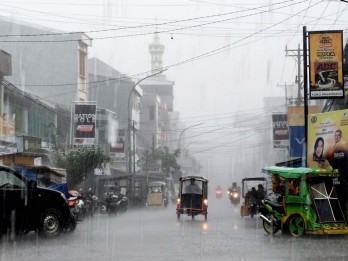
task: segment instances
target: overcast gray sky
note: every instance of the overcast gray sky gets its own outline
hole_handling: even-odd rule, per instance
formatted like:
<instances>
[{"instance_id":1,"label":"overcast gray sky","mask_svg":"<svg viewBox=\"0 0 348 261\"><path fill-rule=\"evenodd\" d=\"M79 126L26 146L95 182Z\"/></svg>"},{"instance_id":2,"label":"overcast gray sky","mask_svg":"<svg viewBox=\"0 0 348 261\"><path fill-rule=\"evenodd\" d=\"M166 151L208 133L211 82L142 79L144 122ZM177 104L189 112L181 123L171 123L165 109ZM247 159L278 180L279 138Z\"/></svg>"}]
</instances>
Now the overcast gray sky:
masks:
<instances>
[{"instance_id":1,"label":"overcast gray sky","mask_svg":"<svg viewBox=\"0 0 348 261\"><path fill-rule=\"evenodd\" d=\"M307 25L307 30L344 30L346 41L348 22L348 3L336 1L302 0L285 1L253 0L249 1L205 0L47 0L6 0L1 2L0 14L67 31L84 31L94 39L90 54L110 64L116 69L129 75L136 75L150 70L150 57L147 46L152 42L154 30L159 32L161 42L165 45L164 65L170 67L166 74L169 79L175 81L175 110L180 111L183 118L241 111L262 107L262 97L284 95L284 88L278 86L293 83L297 71L296 62L293 58L285 56L285 45L290 49L297 49L300 43L302 49L302 26Z\"/></svg>"},{"instance_id":2,"label":"overcast gray sky","mask_svg":"<svg viewBox=\"0 0 348 261\"><path fill-rule=\"evenodd\" d=\"M83 31L93 38L93 45L89 52L89 56L99 58L121 72L128 75L138 75L150 70L150 56L148 48L153 39L153 33L158 30L161 43L165 45L164 66L170 68L165 73L169 80L175 81L174 96L174 109L180 112L182 120L188 126L205 121L204 131L222 124L226 126L231 123L232 115L238 114L242 115L248 112L259 112L263 105L263 97L272 96L284 96L284 85L294 83L297 72L297 61L291 57L286 57L285 48L292 49L303 48L303 26L307 26L307 31L332 30L344 30L344 43L347 38L348 16L348 3L338 1L306 0L290 0L286 1L268 0L229 0L71 0L0 0L0 14L49 27L71 32L76 31ZM209 140L202 138L208 146L215 147L217 140ZM200 139L192 139L187 142L193 143ZM215 135L224 136L222 130ZM232 131L226 128L225 133Z\"/></svg>"}]
</instances>

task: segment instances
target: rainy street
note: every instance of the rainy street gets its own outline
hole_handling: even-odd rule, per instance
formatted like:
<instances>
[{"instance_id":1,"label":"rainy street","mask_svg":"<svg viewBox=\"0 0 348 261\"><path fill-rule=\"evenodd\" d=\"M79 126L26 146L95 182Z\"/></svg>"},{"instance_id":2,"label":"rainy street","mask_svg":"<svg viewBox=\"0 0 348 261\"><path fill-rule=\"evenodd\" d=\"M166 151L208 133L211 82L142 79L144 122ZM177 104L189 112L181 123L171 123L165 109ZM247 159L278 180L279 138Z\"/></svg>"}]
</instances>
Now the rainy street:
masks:
<instances>
[{"instance_id":1,"label":"rainy street","mask_svg":"<svg viewBox=\"0 0 348 261\"><path fill-rule=\"evenodd\" d=\"M242 218L240 214L240 206L233 206L226 195L219 199L210 194L208 221L204 221L204 216L196 216L194 220L183 214L177 222L174 204L169 204L166 209L131 209L126 213L116 216L97 214L92 218L80 222L76 230L71 234L66 234L52 240L41 240L31 233L14 242L5 241L0 246L0 260L24 260L28 261L35 260L100 260L193 260L343 260L347 259L346 236L332 236L328 237L310 236L295 238L278 233L274 236L267 235L262 228L262 221L258 215L253 219L246 217Z\"/></svg>"}]
</instances>

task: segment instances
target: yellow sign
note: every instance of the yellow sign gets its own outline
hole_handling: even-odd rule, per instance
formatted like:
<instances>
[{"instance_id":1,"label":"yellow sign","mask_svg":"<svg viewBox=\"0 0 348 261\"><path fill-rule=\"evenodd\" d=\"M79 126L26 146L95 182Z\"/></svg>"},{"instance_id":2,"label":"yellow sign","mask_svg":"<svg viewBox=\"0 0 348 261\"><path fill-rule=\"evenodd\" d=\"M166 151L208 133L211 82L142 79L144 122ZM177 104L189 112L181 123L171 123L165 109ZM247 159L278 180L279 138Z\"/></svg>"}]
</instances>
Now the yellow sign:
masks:
<instances>
[{"instance_id":1,"label":"yellow sign","mask_svg":"<svg viewBox=\"0 0 348 261\"><path fill-rule=\"evenodd\" d=\"M348 110L340 110L331 112L312 114L308 115L308 138L307 161L308 167L315 167L339 169L339 165L347 165L342 163L348 161Z\"/></svg>"}]
</instances>

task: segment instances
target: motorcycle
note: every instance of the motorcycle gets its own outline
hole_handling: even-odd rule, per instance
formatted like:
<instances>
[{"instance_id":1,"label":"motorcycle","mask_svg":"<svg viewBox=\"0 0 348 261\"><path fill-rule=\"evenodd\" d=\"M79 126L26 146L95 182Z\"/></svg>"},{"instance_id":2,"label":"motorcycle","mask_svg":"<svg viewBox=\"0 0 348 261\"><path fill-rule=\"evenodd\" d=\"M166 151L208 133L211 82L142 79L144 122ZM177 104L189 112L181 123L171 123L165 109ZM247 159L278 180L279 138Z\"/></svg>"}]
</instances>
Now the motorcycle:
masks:
<instances>
[{"instance_id":1,"label":"motorcycle","mask_svg":"<svg viewBox=\"0 0 348 261\"><path fill-rule=\"evenodd\" d=\"M82 203L81 207L84 217L91 216L92 218L97 209L98 202L98 198L96 196L95 197L91 191L87 191L89 192L81 193L81 200L83 201L83 205Z\"/></svg>"},{"instance_id":2,"label":"motorcycle","mask_svg":"<svg viewBox=\"0 0 348 261\"><path fill-rule=\"evenodd\" d=\"M216 191L216 196L217 198L221 198L222 194L221 190L217 190L219 191Z\"/></svg>"},{"instance_id":3,"label":"motorcycle","mask_svg":"<svg viewBox=\"0 0 348 261\"><path fill-rule=\"evenodd\" d=\"M125 195L121 194L108 193L106 196L105 201L105 202L101 204L100 208L100 212L103 213L107 213L110 215L117 214L117 212L126 212L128 208L128 199Z\"/></svg>"},{"instance_id":4,"label":"motorcycle","mask_svg":"<svg viewBox=\"0 0 348 261\"><path fill-rule=\"evenodd\" d=\"M248 207L251 218L252 218L257 214L258 208L256 200L253 198L251 199L249 199L248 203Z\"/></svg>"},{"instance_id":5,"label":"motorcycle","mask_svg":"<svg viewBox=\"0 0 348 261\"><path fill-rule=\"evenodd\" d=\"M232 204L236 205L240 203L240 190L238 190L230 189L228 192L229 198Z\"/></svg>"},{"instance_id":6,"label":"motorcycle","mask_svg":"<svg viewBox=\"0 0 348 261\"><path fill-rule=\"evenodd\" d=\"M265 199L261 201L262 205L260 208L260 213L261 213L260 217L263 221L263 227L266 233L270 234L274 234L278 232L281 228L281 219L284 215L284 209L282 204L276 201L273 201L269 199Z\"/></svg>"},{"instance_id":7,"label":"motorcycle","mask_svg":"<svg viewBox=\"0 0 348 261\"><path fill-rule=\"evenodd\" d=\"M217 198L221 198L222 196L222 189L218 186L215 190L215 194Z\"/></svg>"}]
</instances>

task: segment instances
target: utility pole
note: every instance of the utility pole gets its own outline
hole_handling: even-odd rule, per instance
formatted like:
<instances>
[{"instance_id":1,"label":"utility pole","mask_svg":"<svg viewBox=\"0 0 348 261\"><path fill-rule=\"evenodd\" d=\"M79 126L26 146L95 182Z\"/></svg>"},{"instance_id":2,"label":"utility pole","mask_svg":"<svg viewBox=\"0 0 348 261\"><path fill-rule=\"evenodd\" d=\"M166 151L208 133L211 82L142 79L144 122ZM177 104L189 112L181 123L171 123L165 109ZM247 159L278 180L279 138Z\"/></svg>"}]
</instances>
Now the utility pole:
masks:
<instances>
[{"instance_id":1,"label":"utility pole","mask_svg":"<svg viewBox=\"0 0 348 261\"><path fill-rule=\"evenodd\" d=\"M298 93L296 103L296 105L303 105L301 91L302 86L301 77L301 60L303 56L302 57L301 50L302 52L304 51L300 49L300 45L299 43L297 51L296 49L287 49L287 45L285 49L286 55L287 56L294 58L297 63L298 67L298 70L297 75L295 81L298 85Z\"/></svg>"},{"instance_id":2,"label":"utility pole","mask_svg":"<svg viewBox=\"0 0 348 261\"><path fill-rule=\"evenodd\" d=\"M287 84L285 81L285 84L281 85L282 84L277 84L278 87L284 87L285 91L285 105L287 109L288 106L288 98L287 91L287 87L292 86L292 84Z\"/></svg>"}]
</instances>

